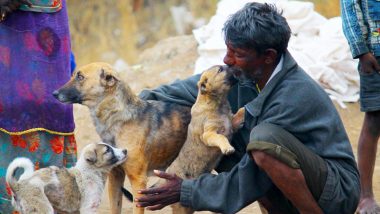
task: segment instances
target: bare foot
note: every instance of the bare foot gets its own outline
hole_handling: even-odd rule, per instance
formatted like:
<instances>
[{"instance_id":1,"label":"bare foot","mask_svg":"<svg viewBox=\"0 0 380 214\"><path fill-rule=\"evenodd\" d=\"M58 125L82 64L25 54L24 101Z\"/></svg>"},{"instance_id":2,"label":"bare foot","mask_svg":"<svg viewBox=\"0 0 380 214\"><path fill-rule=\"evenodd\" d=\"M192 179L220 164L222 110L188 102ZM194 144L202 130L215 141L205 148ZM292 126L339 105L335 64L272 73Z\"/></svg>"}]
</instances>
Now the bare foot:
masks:
<instances>
[{"instance_id":1,"label":"bare foot","mask_svg":"<svg viewBox=\"0 0 380 214\"><path fill-rule=\"evenodd\" d=\"M356 211L357 214L380 214L380 209L379 205L378 205L373 197L369 197L367 198L362 198L359 203L358 207Z\"/></svg>"}]
</instances>

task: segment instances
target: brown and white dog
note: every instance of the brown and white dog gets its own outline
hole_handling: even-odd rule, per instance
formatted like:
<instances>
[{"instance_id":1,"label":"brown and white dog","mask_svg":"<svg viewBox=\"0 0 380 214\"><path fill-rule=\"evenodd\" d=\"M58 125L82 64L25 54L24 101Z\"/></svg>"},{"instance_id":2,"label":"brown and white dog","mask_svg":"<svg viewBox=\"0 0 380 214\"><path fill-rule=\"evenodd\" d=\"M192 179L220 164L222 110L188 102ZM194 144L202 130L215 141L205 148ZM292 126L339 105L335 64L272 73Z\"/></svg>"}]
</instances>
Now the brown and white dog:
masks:
<instances>
[{"instance_id":1,"label":"brown and white dog","mask_svg":"<svg viewBox=\"0 0 380 214\"><path fill-rule=\"evenodd\" d=\"M133 197L138 197L138 190L147 188L148 175L155 169L166 169L169 164L174 160L186 139L187 127L190 121L190 108L174 104L157 101L146 101L141 99L135 95L126 83L122 81L118 74L109 64L103 63L91 63L80 68L76 71L70 81L52 94L59 100L65 103L78 103L88 107L97 131L104 142L115 145L119 148L124 148L128 149L128 159L125 163L111 171L109 178L109 187L108 185L111 213L116 214L121 212L122 202L122 189L126 174L132 186ZM134 207L133 213L144 213L144 208Z\"/></svg>"},{"instance_id":2,"label":"brown and white dog","mask_svg":"<svg viewBox=\"0 0 380 214\"><path fill-rule=\"evenodd\" d=\"M104 143L88 144L83 149L80 158L74 167L68 169L52 166L34 171L34 164L27 158L20 157L12 161L8 167L6 175L6 181L10 186L12 194L12 204L16 210L24 214L54 214L54 210L60 213L96 213L101 201L106 179L108 174L111 169L125 161L127 157L127 150L118 149ZM18 181L15 176L17 168L23 168L24 170Z\"/></svg>"}]
</instances>

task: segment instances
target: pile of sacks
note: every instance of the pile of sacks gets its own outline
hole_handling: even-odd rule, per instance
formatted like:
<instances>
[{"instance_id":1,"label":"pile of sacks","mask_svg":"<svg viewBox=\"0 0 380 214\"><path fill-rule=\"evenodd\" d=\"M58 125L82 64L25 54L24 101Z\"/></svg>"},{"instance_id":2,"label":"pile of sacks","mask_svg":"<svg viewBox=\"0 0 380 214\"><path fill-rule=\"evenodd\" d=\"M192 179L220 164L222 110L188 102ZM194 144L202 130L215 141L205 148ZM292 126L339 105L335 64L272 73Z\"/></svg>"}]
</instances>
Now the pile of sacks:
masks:
<instances>
[{"instance_id":1,"label":"pile of sacks","mask_svg":"<svg viewBox=\"0 0 380 214\"><path fill-rule=\"evenodd\" d=\"M358 61L353 59L346 39L342 30L342 21L340 17L328 19L314 11L314 4L310 2L292 1L285 0L269 1L259 0L255 2L265 2L275 4L277 8L283 11L283 15L287 20L292 31L292 35L290 40L288 49L301 67L315 80L323 87L333 100L335 100L343 107L345 107L344 102L356 102L359 98L359 76L357 70L357 65ZM199 57L196 62L195 69L195 73L199 73L213 65L223 63L223 59L226 49L222 31L223 25L227 18L252 0L221 0L218 4L216 14L211 18L210 23L192 31L198 43L198 49Z\"/></svg>"}]
</instances>

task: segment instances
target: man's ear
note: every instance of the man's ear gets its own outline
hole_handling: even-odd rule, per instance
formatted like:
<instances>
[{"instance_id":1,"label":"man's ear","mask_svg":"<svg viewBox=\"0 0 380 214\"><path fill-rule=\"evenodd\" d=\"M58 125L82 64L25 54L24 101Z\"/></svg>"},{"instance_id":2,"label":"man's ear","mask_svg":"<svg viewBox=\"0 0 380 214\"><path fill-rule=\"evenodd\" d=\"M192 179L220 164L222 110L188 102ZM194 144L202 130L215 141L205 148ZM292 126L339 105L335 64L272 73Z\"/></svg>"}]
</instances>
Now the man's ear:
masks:
<instances>
[{"instance_id":1,"label":"man's ear","mask_svg":"<svg viewBox=\"0 0 380 214\"><path fill-rule=\"evenodd\" d=\"M90 164L92 165L96 163L97 159L97 155L95 151L93 150L88 150L90 151L86 151L86 153L84 155L85 160Z\"/></svg>"},{"instance_id":2,"label":"man's ear","mask_svg":"<svg viewBox=\"0 0 380 214\"><path fill-rule=\"evenodd\" d=\"M101 82L104 86L111 87L115 85L119 80L114 76L108 72L106 70L102 68L101 70L100 79L101 77Z\"/></svg>"},{"instance_id":3,"label":"man's ear","mask_svg":"<svg viewBox=\"0 0 380 214\"><path fill-rule=\"evenodd\" d=\"M276 61L278 54L278 52L274 49L270 48L270 49L265 50L264 56L265 54L265 58L264 62L267 64L274 64Z\"/></svg>"}]
</instances>

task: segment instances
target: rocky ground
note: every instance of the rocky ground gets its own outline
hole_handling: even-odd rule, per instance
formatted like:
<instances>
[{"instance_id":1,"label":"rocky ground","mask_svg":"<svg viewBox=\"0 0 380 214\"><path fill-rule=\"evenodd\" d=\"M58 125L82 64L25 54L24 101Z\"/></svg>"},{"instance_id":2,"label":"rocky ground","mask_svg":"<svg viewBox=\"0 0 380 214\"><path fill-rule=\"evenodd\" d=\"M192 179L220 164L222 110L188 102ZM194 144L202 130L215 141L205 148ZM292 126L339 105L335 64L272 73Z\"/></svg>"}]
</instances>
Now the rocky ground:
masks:
<instances>
[{"instance_id":1,"label":"rocky ground","mask_svg":"<svg viewBox=\"0 0 380 214\"><path fill-rule=\"evenodd\" d=\"M197 44L192 36L180 36L163 40L158 43L152 48L145 50L138 58L137 63L131 66L120 67L123 78L130 85L133 90L137 93L144 88L153 88L161 84L169 83L176 79L182 79L191 75L197 55ZM79 152L85 144L99 140L91 121L86 107L75 105L74 111L76 126L75 134L79 145ZM344 109L336 106L343 120L356 155L357 142L364 114L360 113L358 103L348 104L348 108ZM375 189L375 194L378 200L380 200L380 157L378 157L375 169L375 175L373 181ZM242 214L255 213L260 213L259 207L254 203L238 213ZM105 193L100 213L104 214L109 213L109 210L107 193ZM123 204L123 209L124 213L131 213L132 204L124 199ZM154 213L170 213L170 208L165 208L166 209ZM124 185L129 186L128 180ZM150 182L154 181L153 177ZM198 212L201 213L209 213L207 212Z\"/></svg>"}]
</instances>

